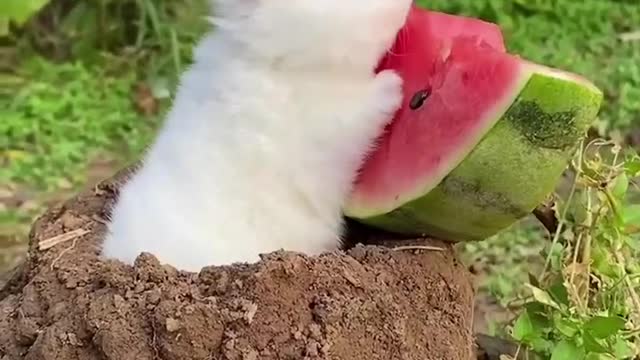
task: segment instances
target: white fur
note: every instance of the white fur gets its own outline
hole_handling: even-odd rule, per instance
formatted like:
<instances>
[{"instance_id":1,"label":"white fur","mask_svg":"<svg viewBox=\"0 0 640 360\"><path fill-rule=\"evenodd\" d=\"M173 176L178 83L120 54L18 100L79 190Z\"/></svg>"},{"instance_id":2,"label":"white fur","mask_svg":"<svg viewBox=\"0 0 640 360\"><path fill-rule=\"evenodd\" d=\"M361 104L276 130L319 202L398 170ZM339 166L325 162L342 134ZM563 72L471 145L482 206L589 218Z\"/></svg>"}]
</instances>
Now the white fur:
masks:
<instances>
[{"instance_id":1,"label":"white fur","mask_svg":"<svg viewBox=\"0 0 640 360\"><path fill-rule=\"evenodd\" d=\"M312 255L339 248L342 228L342 206L352 187L353 180L365 156L401 102L401 78L387 71L374 76L375 65L392 44L409 11L411 0L217 0L215 4L217 29L203 39L196 49L194 65L185 73L172 110L138 173L124 186L113 212L103 250L103 255L130 263L143 251L153 253L161 261L185 270L197 271L204 266L258 261L260 254L283 249Z\"/></svg>"}]
</instances>

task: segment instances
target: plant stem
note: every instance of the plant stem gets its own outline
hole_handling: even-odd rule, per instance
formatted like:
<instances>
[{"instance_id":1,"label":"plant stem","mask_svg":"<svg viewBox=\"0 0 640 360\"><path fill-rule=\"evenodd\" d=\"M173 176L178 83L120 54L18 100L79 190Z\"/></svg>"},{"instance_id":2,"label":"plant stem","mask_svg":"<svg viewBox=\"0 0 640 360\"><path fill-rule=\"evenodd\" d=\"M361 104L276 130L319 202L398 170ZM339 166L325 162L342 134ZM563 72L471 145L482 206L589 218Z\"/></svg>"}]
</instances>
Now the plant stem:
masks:
<instances>
[{"instance_id":1,"label":"plant stem","mask_svg":"<svg viewBox=\"0 0 640 360\"><path fill-rule=\"evenodd\" d=\"M591 245L592 237L591 233L595 225L594 221L594 217L592 213L592 198L591 189L587 189L587 209L585 223L587 226L586 230L584 233L584 243L582 251L582 257L581 262L586 268L586 273L587 275L585 297L584 301L587 308L589 305L590 280L591 272Z\"/></svg>"},{"instance_id":2,"label":"plant stem","mask_svg":"<svg viewBox=\"0 0 640 360\"><path fill-rule=\"evenodd\" d=\"M640 316L640 299L634 288L632 283L630 277L626 276L625 275L624 280L629 292L629 295L635 308L636 314L636 318ZM626 267L626 262L624 258L617 249L613 251L617 262L625 269Z\"/></svg>"},{"instance_id":3,"label":"plant stem","mask_svg":"<svg viewBox=\"0 0 640 360\"><path fill-rule=\"evenodd\" d=\"M577 188L577 182L578 178L582 171L581 162L582 164L583 158L584 142L582 141L579 146L577 151L578 165L574 167L576 171L575 178L572 185L571 189L564 208L551 244L551 248L552 250L559 240L561 234L563 229L566 222L566 218L568 213L569 205L573 199ZM538 279L540 281L542 281L549 267L551 261L552 253L551 250L546 258L544 267Z\"/></svg>"}]
</instances>

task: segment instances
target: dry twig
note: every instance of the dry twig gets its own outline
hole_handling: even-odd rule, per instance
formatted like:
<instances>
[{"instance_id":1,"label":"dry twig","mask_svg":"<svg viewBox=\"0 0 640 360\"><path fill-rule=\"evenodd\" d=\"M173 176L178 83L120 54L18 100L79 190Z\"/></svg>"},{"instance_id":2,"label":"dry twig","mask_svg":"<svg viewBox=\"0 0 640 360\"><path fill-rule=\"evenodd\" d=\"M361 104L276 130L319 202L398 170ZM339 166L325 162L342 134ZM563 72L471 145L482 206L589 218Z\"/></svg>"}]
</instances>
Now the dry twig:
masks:
<instances>
[{"instance_id":1,"label":"dry twig","mask_svg":"<svg viewBox=\"0 0 640 360\"><path fill-rule=\"evenodd\" d=\"M444 251L445 249L440 247L432 246L401 246L397 247L394 247L393 250L396 251L417 250L438 251Z\"/></svg>"},{"instance_id":2,"label":"dry twig","mask_svg":"<svg viewBox=\"0 0 640 360\"><path fill-rule=\"evenodd\" d=\"M80 228L40 241L38 245L38 249L42 251L47 250L56 246L62 243L73 240L90 232L91 231Z\"/></svg>"}]
</instances>

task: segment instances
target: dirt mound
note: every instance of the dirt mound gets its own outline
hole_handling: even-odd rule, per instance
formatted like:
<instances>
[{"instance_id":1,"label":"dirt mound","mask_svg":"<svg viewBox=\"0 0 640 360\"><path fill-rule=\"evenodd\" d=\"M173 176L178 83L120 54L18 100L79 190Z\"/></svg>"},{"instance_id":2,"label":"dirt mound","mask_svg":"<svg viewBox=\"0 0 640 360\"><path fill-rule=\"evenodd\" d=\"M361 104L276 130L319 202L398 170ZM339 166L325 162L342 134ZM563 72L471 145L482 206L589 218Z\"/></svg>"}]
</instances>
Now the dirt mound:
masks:
<instances>
[{"instance_id":1,"label":"dirt mound","mask_svg":"<svg viewBox=\"0 0 640 360\"><path fill-rule=\"evenodd\" d=\"M146 359L239 359L243 360L266 359L421 359L471 359L473 291L468 272L456 261L450 246L433 242L444 251L395 249L359 245L347 251L313 257L283 252L268 253L259 264L205 268L199 273L182 272L161 264L151 255L143 253L132 267L98 258L99 246L105 229L104 220L125 174L121 174L64 204L51 209L34 224L30 237L30 248L27 260L13 273L0 290L0 359L60 360L85 359L141 360ZM356 230L353 236L364 236Z\"/></svg>"}]
</instances>

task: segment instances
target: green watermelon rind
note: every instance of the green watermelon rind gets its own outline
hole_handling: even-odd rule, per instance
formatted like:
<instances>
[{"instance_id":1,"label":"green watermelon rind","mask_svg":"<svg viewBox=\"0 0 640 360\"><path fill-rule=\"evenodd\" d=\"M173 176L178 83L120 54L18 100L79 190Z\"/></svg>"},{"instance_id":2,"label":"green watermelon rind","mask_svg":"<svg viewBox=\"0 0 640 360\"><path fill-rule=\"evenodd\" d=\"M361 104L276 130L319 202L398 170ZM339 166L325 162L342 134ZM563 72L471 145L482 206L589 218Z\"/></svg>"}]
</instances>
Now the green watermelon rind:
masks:
<instances>
[{"instance_id":1,"label":"green watermelon rind","mask_svg":"<svg viewBox=\"0 0 640 360\"><path fill-rule=\"evenodd\" d=\"M345 211L346 215L360 222L392 232L410 235L428 235L451 241L466 241L481 240L492 236L526 216L553 191L577 146L597 116L603 97L602 92L589 81L572 74L534 64L525 63L527 74L524 85L506 111L498 115L495 124L468 154L437 186L388 211L380 211L372 215L370 211Z\"/></svg>"}]
</instances>

